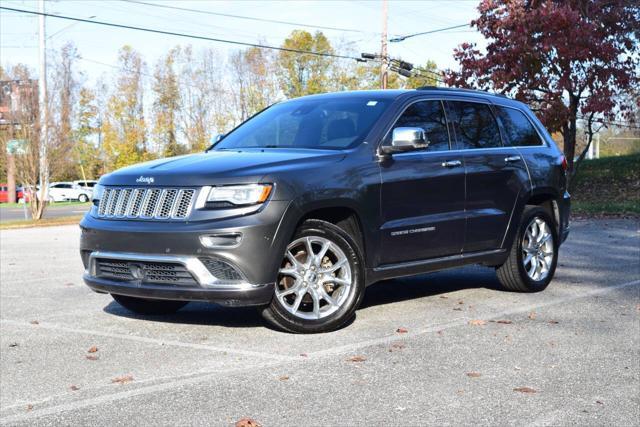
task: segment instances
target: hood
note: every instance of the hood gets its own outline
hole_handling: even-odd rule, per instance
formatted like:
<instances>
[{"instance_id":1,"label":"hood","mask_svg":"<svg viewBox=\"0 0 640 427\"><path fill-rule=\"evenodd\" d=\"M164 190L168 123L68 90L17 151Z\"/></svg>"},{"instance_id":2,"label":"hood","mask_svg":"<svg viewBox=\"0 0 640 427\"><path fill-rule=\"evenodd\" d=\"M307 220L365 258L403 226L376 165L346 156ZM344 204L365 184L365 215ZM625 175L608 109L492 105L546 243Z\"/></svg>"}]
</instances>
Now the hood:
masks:
<instances>
[{"instance_id":1,"label":"hood","mask_svg":"<svg viewBox=\"0 0 640 427\"><path fill-rule=\"evenodd\" d=\"M101 178L100 184L107 185L146 186L198 186L233 183L258 182L264 175L301 168L307 169L341 161L345 156L344 152L332 150L278 149L259 149L221 150L162 159L142 163L118 170Z\"/></svg>"}]
</instances>

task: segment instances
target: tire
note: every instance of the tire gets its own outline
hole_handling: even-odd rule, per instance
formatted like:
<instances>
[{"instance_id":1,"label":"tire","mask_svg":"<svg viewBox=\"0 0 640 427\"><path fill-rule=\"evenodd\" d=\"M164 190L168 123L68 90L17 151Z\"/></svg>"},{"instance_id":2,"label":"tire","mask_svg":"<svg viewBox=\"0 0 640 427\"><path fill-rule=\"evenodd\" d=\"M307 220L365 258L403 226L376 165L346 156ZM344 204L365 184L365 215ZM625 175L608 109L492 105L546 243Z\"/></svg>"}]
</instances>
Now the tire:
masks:
<instances>
[{"instance_id":1,"label":"tire","mask_svg":"<svg viewBox=\"0 0 640 427\"><path fill-rule=\"evenodd\" d=\"M364 295L364 268L362 252L352 237L337 226L325 221L317 220L307 220L298 229L286 249L278 275L271 303L262 309L262 315L271 324L281 330L293 333L319 333L332 331L341 328L351 320ZM312 256L307 255L310 243Z\"/></svg>"},{"instance_id":2,"label":"tire","mask_svg":"<svg viewBox=\"0 0 640 427\"><path fill-rule=\"evenodd\" d=\"M128 310L138 314L149 315L158 315L173 314L186 305L189 301L158 300L133 297L115 294L111 294L114 300Z\"/></svg>"},{"instance_id":3,"label":"tire","mask_svg":"<svg viewBox=\"0 0 640 427\"><path fill-rule=\"evenodd\" d=\"M79 202L84 203L88 202L89 201L89 197L85 194L80 194L79 197Z\"/></svg>"},{"instance_id":4,"label":"tire","mask_svg":"<svg viewBox=\"0 0 640 427\"><path fill-rule=\"evenodd\" d=\"M538 292L543 290L548 286L554 275L558 258L558 238L557 231L554 221L545 210L537 206L527 206L524 211L515 237L507 259L501 266L497 267L497 276L502 286L507 290L519 292ZM535 232L534 220L537 225L537 233L531 233L531 226ZM548 255L551 249L553 254ZM541 240L546 240L542 244Z\"/></svg>"}]
</instances>

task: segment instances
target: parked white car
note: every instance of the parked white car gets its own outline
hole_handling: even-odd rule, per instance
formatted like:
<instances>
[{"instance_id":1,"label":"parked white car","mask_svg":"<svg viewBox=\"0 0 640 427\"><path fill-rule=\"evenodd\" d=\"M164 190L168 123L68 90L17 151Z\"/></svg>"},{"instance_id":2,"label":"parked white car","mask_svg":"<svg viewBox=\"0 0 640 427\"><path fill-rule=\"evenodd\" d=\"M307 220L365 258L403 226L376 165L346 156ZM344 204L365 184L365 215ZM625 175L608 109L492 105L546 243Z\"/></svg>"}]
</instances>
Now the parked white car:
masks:
<instances>
[{"instance_id":1,"label":"parked white car","mask_svg":"<svg viewBox=\"0 0 640 427\"><path fill-rule=\"evenodd\" d=\"M54 182L49 184L48 195L49 201L54 202L58 202L72 200L76 200L84 203L92 199L92 189L88 188L82 187L72 182Z\"/></svg>"}]
</instances>

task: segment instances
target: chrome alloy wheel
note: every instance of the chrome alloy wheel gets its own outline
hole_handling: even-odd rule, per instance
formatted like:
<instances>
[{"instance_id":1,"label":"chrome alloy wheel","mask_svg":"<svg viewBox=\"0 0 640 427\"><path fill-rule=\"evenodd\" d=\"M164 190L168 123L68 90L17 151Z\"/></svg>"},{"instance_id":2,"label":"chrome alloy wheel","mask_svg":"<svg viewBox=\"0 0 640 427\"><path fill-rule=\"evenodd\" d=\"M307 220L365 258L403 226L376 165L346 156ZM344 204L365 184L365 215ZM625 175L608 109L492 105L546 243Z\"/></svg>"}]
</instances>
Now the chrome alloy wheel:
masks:
<instances>
[{"instance_id":1,"label":"chrome alloy wheel","mask_svg":"<svg viewBox=\"0 0 640 427\"><path fill-rule=\"evenodd\" d=\"M307 320L322 319L336 312L348 300L352 284L352 273L350 264L343 250L330 240L317 236L307 236L297 239L288 245L283 262L280 269L275 294L282 307L296 317Z\"/></svg>"},{"instance_id":2,"label":"chrome alloy wheel","mask_svg":"<svg viewBox=\"0 0 640 427\"><path fill-rule=\"evenodd\" d=\"M522 252L523 265L526 272L530 279L537 281L543 280L548 276L554 256L554 243L552 234L548 224L544 220L539 217L534 217L527 227L522 242Z\"/></svg>"}]
</instances>

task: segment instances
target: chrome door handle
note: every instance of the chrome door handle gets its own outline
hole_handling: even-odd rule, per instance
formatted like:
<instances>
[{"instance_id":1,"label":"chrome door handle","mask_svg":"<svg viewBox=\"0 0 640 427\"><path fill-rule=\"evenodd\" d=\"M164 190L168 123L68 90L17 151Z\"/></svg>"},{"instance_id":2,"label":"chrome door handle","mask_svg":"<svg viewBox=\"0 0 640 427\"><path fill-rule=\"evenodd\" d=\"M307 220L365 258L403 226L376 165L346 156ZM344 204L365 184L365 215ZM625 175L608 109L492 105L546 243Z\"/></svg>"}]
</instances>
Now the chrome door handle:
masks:
<instances>
[{"instance_id":1,"label":"chrome door handle","mask_svg":"<svg viewBox=\"0 0 640 427\"><path fill-rule=\"evenodd\" d=\"M451 161L446 161L442 163L442 166L445 167L449 168L458 167L462 165L462 162L458 160L455 160Z\"/></svg>"},{"instance_id":2,"label":"chrome door handle","mask_svg":"<svg viewBox=\"0 0 640 427\"><path fill-rule=\"evenodd\" d=\"M513 156L510 156L505 158L504 161L507 163L519 161L521 160L521 156L517 155Z\"/></svg>"}]
</instances>

